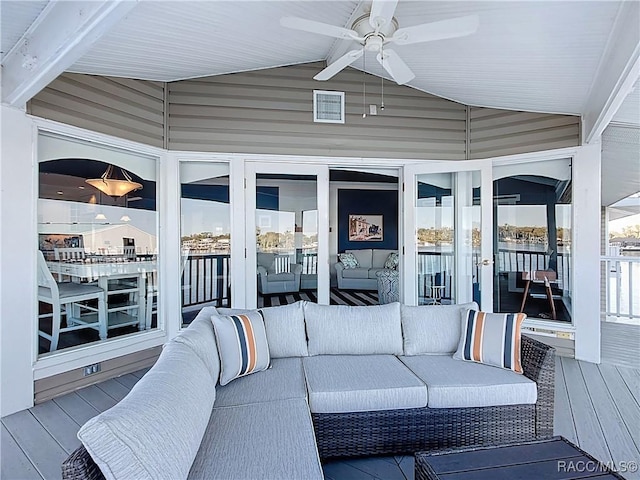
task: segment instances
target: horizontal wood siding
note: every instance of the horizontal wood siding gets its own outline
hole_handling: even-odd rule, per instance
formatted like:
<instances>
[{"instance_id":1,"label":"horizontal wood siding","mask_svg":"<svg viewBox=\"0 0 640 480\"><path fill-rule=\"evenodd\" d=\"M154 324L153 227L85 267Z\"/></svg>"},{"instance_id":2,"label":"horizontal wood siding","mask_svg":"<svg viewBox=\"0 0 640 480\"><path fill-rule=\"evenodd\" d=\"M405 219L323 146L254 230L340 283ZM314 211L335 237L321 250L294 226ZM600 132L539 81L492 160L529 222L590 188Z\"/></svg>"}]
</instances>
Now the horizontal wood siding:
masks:
<instances>
[{"instance_id":1,"label":"horizontal wood siding","mask_svg":"<svg viewBox=\"0 0 640 480\"><path fill-rule=\"evenodd\" d=\"M381 94L381 79L348 68L328 82L313 81L313 76L323 68L323 63L309 64L175 82L169 84L169 148L173 150L208 151L239 153L288 154L388 158L422 158L461 160L466 157L465 146L466 106L386 81L384 87L385 110L380 112ZM345 92L346 110L346 124L313 123L313 89ZM363 119L363 80L366 80L366 102L367 116ZM378 104L378 116L368 115L369 104Z\"/></svg>"},{"instance_id":2,"label":"horizontal wood siding","mask_svg":"<svg viewBox=\"0 0 640 480\"><path fill-rule=\"evenodd\" d=\"M122 138L164 148L164 83L120 78L66 73L61 75L31 100L26 108L30 114Z\"/></svg>"},{"instance_id":3,"label":"horizontal wood siding","mask_svg":"<svg viewBox=\"0 0 640 480\"><path fill-rule=\"evenodd\" d=\"M580 118L576 116L534 113L471 107L470 111L469 128L470 158L474 159L533 152L580 145Z\"/></svg>"},{"instance_id":4,"label":"horizontal wood siding","mask_svg":"<svg viewBox=\"0 0 640 480\"><path fill-rule=\"evenodd\" d=\"M56 375L34 381L35 404L37 404L84 387L148 367L154 365L163 348L159 346L108 360L100 363L101 371L95 374L84 376L83 368L75 369Z\"/></svg>"}]
</instances>

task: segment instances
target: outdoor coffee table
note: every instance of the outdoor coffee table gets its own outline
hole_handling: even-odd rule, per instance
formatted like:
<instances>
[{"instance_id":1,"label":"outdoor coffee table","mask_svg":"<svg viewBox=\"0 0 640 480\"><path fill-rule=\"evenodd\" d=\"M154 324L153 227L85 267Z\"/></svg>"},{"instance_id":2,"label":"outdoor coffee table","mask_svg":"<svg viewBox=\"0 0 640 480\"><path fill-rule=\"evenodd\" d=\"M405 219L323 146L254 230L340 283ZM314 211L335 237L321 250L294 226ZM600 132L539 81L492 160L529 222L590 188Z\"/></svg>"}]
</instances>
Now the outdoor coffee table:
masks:
<instances>
[{"instance_id":1,"label":"outdoor coffee table","mask_svg":"<svg viewBox=\"0 0 640 480\"><path fill-rule=\"evenodd\" d=\"M563 437L554 437L550 439L480 447L466 447L426 452L415 453L415 480L435 479L448 480L474 480L479 479L503 480L522 479L541 480L589 478L610 479L623 478Z\"/></svg>"}]
</instances>

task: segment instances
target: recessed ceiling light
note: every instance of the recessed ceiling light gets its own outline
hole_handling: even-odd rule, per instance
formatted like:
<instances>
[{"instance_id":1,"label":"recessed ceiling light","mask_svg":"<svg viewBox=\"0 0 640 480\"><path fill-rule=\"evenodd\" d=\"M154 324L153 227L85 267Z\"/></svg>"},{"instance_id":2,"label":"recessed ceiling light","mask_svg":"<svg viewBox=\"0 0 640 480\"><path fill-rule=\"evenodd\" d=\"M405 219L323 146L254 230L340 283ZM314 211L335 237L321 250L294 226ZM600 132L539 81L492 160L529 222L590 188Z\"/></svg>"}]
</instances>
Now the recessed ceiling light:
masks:
<instances>
[{"instance_id":1,"label":"recessed ceiling light","mask_svg":"<svg viewBox=\"0 0 640 480\"><path fill-rule=\"evenodd\" d=\"M83 186L78 186L79 189L85 189L85 187Z\"/></svg>"},{"instance_id":2,"label":"recessed ceiling light","mask_svg":"<svg viewBox=\"0 0 640 480\"><path fill-rule=\"evenodd\" d=\"M57 194L62 195L65 193L62 191L57 191Z\"/></svg>"}]
</instances>

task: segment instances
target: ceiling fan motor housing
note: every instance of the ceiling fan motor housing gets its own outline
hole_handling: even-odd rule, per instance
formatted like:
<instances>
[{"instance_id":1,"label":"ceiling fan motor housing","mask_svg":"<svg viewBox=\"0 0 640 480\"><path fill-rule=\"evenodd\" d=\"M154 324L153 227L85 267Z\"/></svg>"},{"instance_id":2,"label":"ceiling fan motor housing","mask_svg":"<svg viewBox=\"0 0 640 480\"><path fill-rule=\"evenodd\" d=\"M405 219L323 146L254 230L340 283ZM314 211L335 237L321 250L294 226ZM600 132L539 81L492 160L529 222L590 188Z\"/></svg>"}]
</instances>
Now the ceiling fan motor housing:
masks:
<instances>
[{"instance_id":1,"label":"ceiling fan motor housing","mask_svg":"<svg viewBox=\"0 0 640 480\"><path fill-rule=\"evenodd\" d=\"M356 31L360 37L365 39L363 43L367 51L380 51L383 44L393 36L398 27L398 22L394 16L388 25L383 25L377 33L372 28L369 22L369 14L366 14L355 20L352 26L352 30Z\"/></svg>"}]
</instances>

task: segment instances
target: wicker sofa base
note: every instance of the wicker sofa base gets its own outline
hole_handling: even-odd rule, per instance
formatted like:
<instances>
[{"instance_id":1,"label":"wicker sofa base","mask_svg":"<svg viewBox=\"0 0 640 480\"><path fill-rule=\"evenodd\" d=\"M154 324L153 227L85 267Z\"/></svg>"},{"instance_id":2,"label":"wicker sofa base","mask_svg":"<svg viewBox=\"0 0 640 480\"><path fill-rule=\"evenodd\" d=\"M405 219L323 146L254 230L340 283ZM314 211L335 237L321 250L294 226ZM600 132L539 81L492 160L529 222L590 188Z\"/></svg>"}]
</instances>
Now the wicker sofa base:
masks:
<instances>
[{"instance_id":1,"label":"wicker sofa base","mask_svg":"<svg viewBox=\"0 0 640 480\"><path fill-rule=\"evenodd\" d=\"M438 409L424 408L338 414L312 414L313 421L320 459L328 458L392 454L412 454L417 451L463 446L482 445L536 439L535 404L492 407Z\"/></svg>"}]
</instances>

